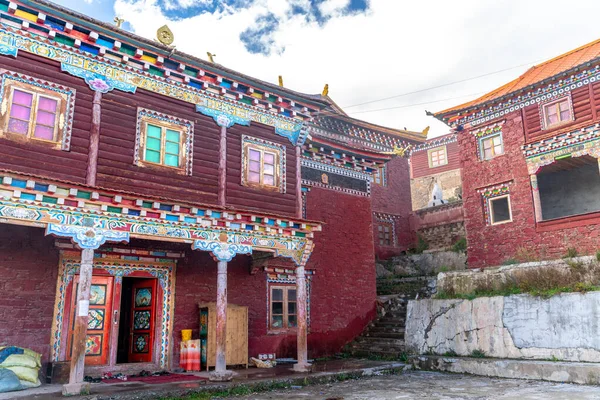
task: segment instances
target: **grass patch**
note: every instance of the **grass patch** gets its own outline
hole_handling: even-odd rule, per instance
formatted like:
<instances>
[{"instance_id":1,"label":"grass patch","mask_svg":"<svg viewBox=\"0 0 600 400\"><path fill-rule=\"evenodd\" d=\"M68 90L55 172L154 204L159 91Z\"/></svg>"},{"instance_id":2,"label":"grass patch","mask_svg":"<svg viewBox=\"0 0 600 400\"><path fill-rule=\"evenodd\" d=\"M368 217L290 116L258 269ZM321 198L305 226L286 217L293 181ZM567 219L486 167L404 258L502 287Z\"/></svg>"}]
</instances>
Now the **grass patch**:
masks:
<instances>
[{"instance_id":1,"label":"grass patch","mask_svg":"<svg viewBox=\"0 0 600 400\"><path fill-rule=\"evenodd\" d=\"M474 358L485 358L486 356L485 352L484 351L479 349L474 349L470 355L470 356Z\"/></svg>"},{"instance_id":2,"label":"grass patch","mask_svg":"<svg viewBox=\"0 0 600 400\"><path fill-rule=\"evenodd\" d=\"M449 357L457 357L458 355L454 350L450 350L446 352L445 351L444 356Z\"/></svg>"},{"instance_id":3,"label":"grass patch","mask_svg":"<svg viewBox=\"0 0 600 400\"><path fill-rule=\"evenodd\" d=\"M462 253L466 252L467 248L467 243L466 238L462 237L464 238L460 238L457 242L456 241L452 247L453 252Z\"/></svg>"},{"instance_id":4,"label":"grass patch","mask_svg":"<svg viewBox=\"0 0 600 400\"><path fill-rule=\"evenodd\" d=\"M567 252L564 258L573 258L578 256L578 252L577 249L571 247L567 249Z\"/></svg>"}]
</instances>

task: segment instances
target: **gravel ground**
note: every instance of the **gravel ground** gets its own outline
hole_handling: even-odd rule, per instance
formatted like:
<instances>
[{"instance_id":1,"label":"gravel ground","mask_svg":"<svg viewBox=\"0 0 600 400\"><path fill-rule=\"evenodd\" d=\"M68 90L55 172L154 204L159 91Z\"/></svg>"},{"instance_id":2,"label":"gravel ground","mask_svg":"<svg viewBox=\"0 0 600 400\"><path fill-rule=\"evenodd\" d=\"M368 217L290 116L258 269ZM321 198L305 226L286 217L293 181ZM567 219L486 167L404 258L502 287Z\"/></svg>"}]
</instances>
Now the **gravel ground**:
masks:
<instances>
[{"instance_id":1,"label":"gravel ground","mask_svg":"<svg viewBox=\"0 0 600 400\"><path fill-rule=\"evenodd\" d=\"M234 398L239 399L268 400L276 399L295 400L315 399L320 400L364 400L379 399L383 400L402 399L464 399L545 400L552 399L577 400L600 399L600 387L521 380L496 379L483 377L429 372L408 372L401 375L379 376L357 380L299 388L282 390Z\"/></svg>"}]
</instances>

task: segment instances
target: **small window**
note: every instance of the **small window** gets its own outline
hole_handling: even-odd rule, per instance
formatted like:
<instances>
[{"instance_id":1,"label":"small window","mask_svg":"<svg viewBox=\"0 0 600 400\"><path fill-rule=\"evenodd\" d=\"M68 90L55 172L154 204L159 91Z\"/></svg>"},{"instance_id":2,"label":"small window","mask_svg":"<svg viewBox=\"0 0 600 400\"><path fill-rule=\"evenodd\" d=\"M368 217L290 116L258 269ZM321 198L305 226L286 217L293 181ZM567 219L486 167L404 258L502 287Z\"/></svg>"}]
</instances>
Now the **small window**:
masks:
<instances>
[{"instance_id":1,"label":"small window","mask_svg":"<svg viewBox=\"0 0 600 400\"><path fill-rule=\"evenodd\" d=\"M53 90L51 86L46 87L41 85L37 86L20 81L14 81L6 79L3 86L4 94L2 101L3 135L16 140L31 140L40 143L48 143L57 147L61 145L65 132L60 132L66 121L68 101L70 93Z\"/></svg>"},{"instance_id":2,"label":"small window","mask_svg":"<svg viewBox=\"0 0 600 400\"><path fill-rule=\"evenodd\" d=\"M508 195L504 196L496 197L488 199L488 202L490 214L490 221L491 225L495 225L512 221L512 217L510 203L510 199Z\"/></svg>"},{"instance_id":3,"label":"small window","mask_svg":"<svg viewBox=\"0 0 600 400\"><path fill-rule=\"evenodd\" d=\"M191 149L193 141L193 123L173 117L143 109L138 109L138 131L136 139L137 144L134 158L137 165L143 166L168 167L191 176L191 166L192 156Z\"/></svg>"},{"instance_id":4,"label":"small window","mask_svg":"<svg viewBox=\"0 0 600 400\"><path fill-rule=\"evenodd\" d=\"M270 294L270 328L273 330L296 328L297 324L297 313L296 290L296 286L272 286Z\"/></svg>"},{"instance_id":5,"label":"small window","mask_svg":"<svg viewBox=\"0 0 600 400\"><path fill-rule=\"evenodd\" d=\"M381 186L385 186L387 185L386 174L386 166L384 165L380 167L376 167L373 173L373 182Z\"/></svg>"},{"instance_id":6,"label":"small window","mask_svg":"<svg viewBox=\"0 0 600 400\"><path fill-rule=\"evenodd\" d=\"M391 224L379 224L378 227L378 233L379 245L382 246L392 246L393 241L392 228Z\"/></svg>"},{"instance_id":7,"label":"small window","mask_svg":"<svg viewBox=\"0 0 600 400\"><path fill-rule=\"evenodd\" d=\"M285 192L284 176L285 166L284 162L285 158L285 148L276 144L256 139L251 139L244 136L243 141L242 178L242 184L247 186Z\"/></svg>"},{"instance_id":8,"label":"small window","mask_svg":"<svg viewBox=\"0 0 600 400\"><path fill-rule=\"evenodd\" d=\"M440 147L428 150L429 167L432 168L443 166L448 164L446 146Z\"/></svg>"},{"instance_id":9,"label":"small window","mask_svg":"<svg viewBox=\"0 0 600 400\"><path fill-rule=\"evenodd\" d=\"M495 135L489 136L482 138L480 143L482 159L484 160L488 160L504 153L503 142L501 133Z\"/></svg>"},{"instance_id":10,"label":"small window","mask_svg":"<svg viewBox=\"0 0 600 400\"><path fill-rule=\"evenodd\" d=\"M543 120L545 128L547 128L567 122L574 120L571 105L570 96L544 105L542 106L543 110Z\"/></svg>"}]
</instances>

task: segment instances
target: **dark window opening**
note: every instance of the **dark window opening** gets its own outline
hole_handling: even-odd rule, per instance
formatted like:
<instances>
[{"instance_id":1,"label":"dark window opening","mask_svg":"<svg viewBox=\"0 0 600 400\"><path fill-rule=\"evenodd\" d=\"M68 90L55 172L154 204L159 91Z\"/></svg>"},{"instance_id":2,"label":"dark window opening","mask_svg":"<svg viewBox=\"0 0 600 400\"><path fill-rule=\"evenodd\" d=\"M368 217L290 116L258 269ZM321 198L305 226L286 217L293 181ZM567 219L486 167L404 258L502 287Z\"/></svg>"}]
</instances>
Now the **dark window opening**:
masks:
<instances>
[{"instance_id":1,"label":"dark window opening","mask_svg":"<svg viewBox=\"0 0 600 400\"><path fill-rule=\"evenodd\" d=\"M512 218L510 208L510 202L508 196L502 196L504 197L492 198L489 200L491 221L491 224L495 224L512 221Z\"/></svg>"},{"instance_id":2,"label":"dark window opening","mask_svg":"<svg viewBox=\"0 0 600 400\"><path fill-rule=\"evenodd\" d=\"M600 173L597 159L589 156L563 159L543 168L537 176L543 220L547 220L582 214L600 210Z\"/></svg>"}]
</instances>

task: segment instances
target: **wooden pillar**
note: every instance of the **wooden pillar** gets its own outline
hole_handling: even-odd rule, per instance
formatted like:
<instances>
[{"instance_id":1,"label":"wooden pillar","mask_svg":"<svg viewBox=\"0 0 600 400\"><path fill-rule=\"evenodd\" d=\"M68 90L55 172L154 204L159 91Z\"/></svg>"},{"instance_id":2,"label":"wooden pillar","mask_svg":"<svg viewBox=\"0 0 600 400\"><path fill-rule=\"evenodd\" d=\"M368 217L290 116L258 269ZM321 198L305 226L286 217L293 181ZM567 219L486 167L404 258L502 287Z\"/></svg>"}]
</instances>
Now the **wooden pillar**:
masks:
<instances>
[{"instance_id":1,"label":"wooden pillar","mask_svg":"<svg viewBox=\"0 0 600 400\"><path fill-rule=\"evenodd\" d=\"M296 218L303 219L303 203L302 199L301 166L301 146L296 146Z\"/></svg>"},{"instance_id":2,"label":"wooden pillar","mask_svg":"<svg viewBox=\"0 0 600 400\"><path fill-rule=\"evenodd\" d=\"M88 154L88 163L86 177L86 184L92 186L96 185L97 168L99 147L100 126L101 118L101 105L102 93L95 90L93 99L92 116L92 123L90 131L90 140Z\"/></svg>"},{"instance_id":3,"label":"wooden pillar","mask_svg":"<svg viewBox=\"0 0 600 400\"><path fill-rule=\"evenodd\" d=\"M218 203L221 207L226 205L226 169L227 147L227 128L225 125L221 127L219 154L218 177Z\"/></svg>"},{"instance_id":4,"label":"wooden pillar","mask_svg":"<svg viewBox=\"0 0 600 400\"><path fill-rule=\"evenodd\" d=\"M227 261L218 261L217 293L216 310L216 357L215 370L211 373L210 380L215 381L227 381L232 380L233 372L226 370L226 333L227 311Z\"/></svg>"},{"instance_id":5,"label":"wooden pillar","mask_svg":"<svg viewBox=\"0 0 600 400\"><path fill-rule=\"evenodd\" d=\"M534 207L535 215L535 222L541 222L543 218L542 213L541 200L539 192L538 183L536 174L531 174L530 177L532 191Z\"/></svg>"},{"instance_id":6,"label":"wooden pillar","mask_svg":"<svg viewBox=\"0 0 600 400\"><path fill-rule=\"evenodd\" d=\"M90 292L92 276L94 249L83 249L79 275L79 283L77 291L77 299L75 323L72 343L72 352L70 366L70 372L69 383L63 386L63 395L76 395L89 393L89 383L83 382L84 372L86 343Z\"/></svg>"},{"instance_id":7,"label":"wooden pillar","mask_svg":"<svg viewBox=\"0 0 600 400\"><path fill-rule=\"evenodd\" d=\"M305 269L303 265L296 268L296 291L297 313L297 363L293 367L296 372L305 372L310 371L311 366L308 362L307 343L307 299L306 284Z\"/></svg>"}]
</instances>

